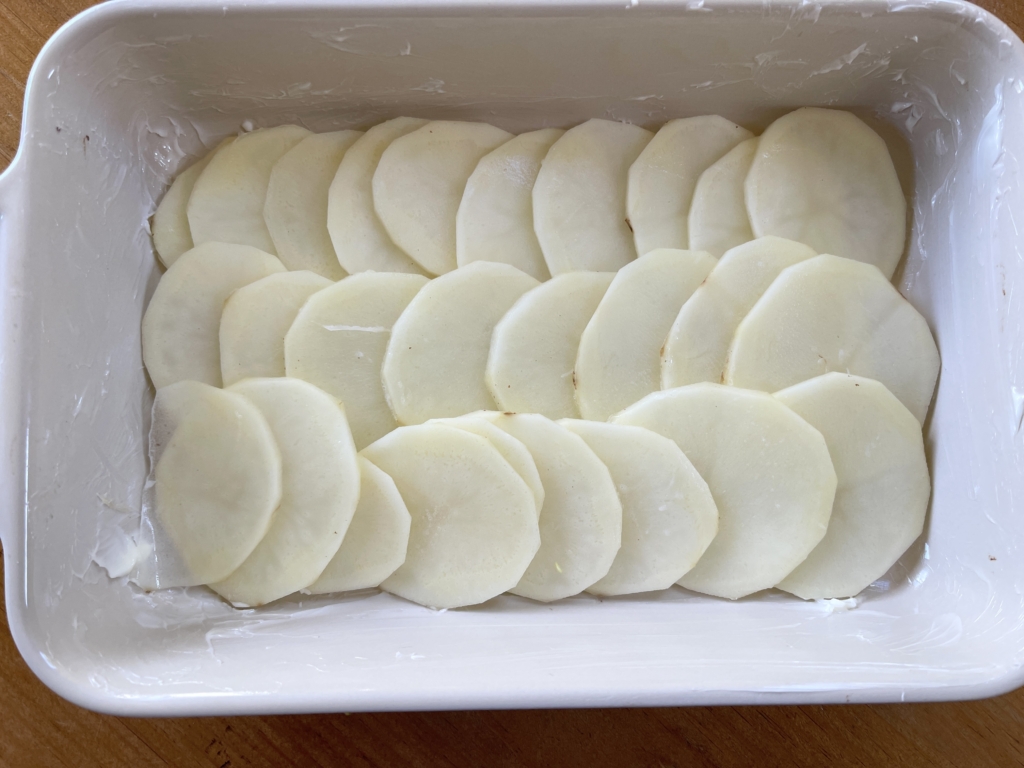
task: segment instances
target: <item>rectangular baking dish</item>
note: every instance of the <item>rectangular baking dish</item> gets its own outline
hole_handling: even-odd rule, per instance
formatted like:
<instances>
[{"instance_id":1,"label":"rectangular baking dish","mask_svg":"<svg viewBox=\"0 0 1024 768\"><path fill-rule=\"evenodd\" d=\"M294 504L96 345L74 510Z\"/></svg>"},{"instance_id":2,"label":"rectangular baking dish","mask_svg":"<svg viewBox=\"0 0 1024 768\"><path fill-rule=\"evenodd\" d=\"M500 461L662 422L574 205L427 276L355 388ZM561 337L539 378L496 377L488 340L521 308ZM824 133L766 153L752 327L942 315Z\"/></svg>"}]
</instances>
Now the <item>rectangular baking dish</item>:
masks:
<instances>
[{"instance_id":1,"label":"rectangular baking dish","mask_svg":"<svg viewBox=\"0 0 1024 768\"><path fill-rule=\"evenodd\" d=\"M21 149L0 181L2 515L7 611L16 644L35 673L58 694L86 707L118 714L148 715L421 709L937 700L995 695L1024 683L1024 444L1020 428L1024 403L1024 191L1018 158L1024 156L1024 46L1006 26L975 6L958 1L745 2L741 0L526 2L164 2L108 2L71 21L45 46L28 81ZM256 611L233 611L203 589L145 594L115 575L127 571L146 470L144 446L151 395L140 356L140 318L159 276L145 222L174 172L238 126L299 122L312 129L363 128L397 115L484 120L513 131L574 124L596 115L656 127L668 118L717 112L758 131L772 118L800 104L851 108L878 125L893 146L912 200L912 237L896 285L930 321L944 361L926 439L934 486L926 537L856 602L806 603L771 593L731 602L673 591L606 601L584 596L547 606L506 596L478 608L436 613L383 594L288 599Z\"/></svg>"}]
</instances>

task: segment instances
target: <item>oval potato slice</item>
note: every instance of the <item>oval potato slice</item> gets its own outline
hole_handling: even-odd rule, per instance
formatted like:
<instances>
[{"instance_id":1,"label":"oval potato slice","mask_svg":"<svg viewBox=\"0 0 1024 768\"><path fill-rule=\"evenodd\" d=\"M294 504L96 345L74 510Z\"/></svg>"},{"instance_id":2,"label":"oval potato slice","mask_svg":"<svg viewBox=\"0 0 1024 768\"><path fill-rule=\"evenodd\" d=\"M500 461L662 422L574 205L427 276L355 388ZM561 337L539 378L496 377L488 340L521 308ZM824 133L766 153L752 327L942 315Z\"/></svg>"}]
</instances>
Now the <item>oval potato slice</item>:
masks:
<instances>
[{"instance_id":1,"label":"oval potato slice","mask_svg":"<svg viewBox=\"0 0 1024 768\"><path fill-rule=\"evenodd\" d=\"M456 217L467 181L481 158L511 138L512 134L485 123L454 121L434 121L392 141L382 154L373 178L373 199L376 212L392 240L428 273L439 275L456 269Z\"/></svg>"},{"instance_id":2,"label":"oval potato slice","mask_svg":"<svg viewBox=\"0 0 1024 768\"><path fill-rule=\"evenodd\" d=\"M424 276L411 274L366 272L353 275L313 295L300 310L285 337L284 349L286 374L312 383L340 400L345 405L356 446L361 449L395 428L397 424L386 401L381 375L381 369L393 325L415 295L428 281Z\"/></svg>"},{"instance_id":3,"label":"oval potato slice","mask_svg":"<svg viewBox=\"0 0 1024 768\"><path fill-rule=\"evenodd\" d=\"M457 262L460 267L476 261L507 263L543 282L550 274L534 230L532 196L533 187L543 159L552 144L565 133L559 129L543 129L516 136L482 158L467 181L456 219L456 248Z\"/></svg>"},{"instance_id":4,"label":"oval potato slice","mask_svg":"<svg viewBox=\"0 0 1024 768\"><path fill-rule=\"evenodd\" d=\"M768 236L730 249L718 262L702 284L683 305L673 324L662 352L661 385L663 389L704 381L722 383L730 345L738 325L777 276L787 267L818 255L810 247L780 238Z\"/></svg>"},{"instance_id":5,"label":"oval potato slice","mask_svg":"<svg viewBox=\"0 0 1024 768\"><path fill-rule=\"evenodd\" d=\"M382 272L399 272L422 274L422 269L392 241L376 213L373 201L372 179L382 154L392 141L425 125L429 121L415 118L399 117L374 126L351 145L342 159L328 192L328 229L339 263L350 274L371 270Z\"/></svg>"},{"instance_id":6,"label":"oval potato slice","mask_svg":"<svg viewBox=\"0 0 1024 768\"><path fill-rule=\"evenodd\" d=\"M172 393L169 398L177 401L167 412L175 426L161 452L154 471L155 516L195 584L214 582L229 576L254 551L268 529L282 495L282 461L276 441L266 419L252 403L241 395L182 382L180 393Z\"/></svg>"},{"instance_id":7,"label":"oval potato slice","mask_svg":"<svg viewBox=\"0 0 1024 768\"><path fill-rule=\"evenodd\" d=\"M286 125L273 128L256 130L240 137L216 153L196 181L186 209L194 245L212 242L233 243L255 247L276 256L275 246L263 218L265 201L272 168L283 155L311 133L297 125Z\"/></svg>"},{"instance_id":8,"label":"oval potato slice","mask_svg":"<svg viewBox=\"0 0 1024 768\"><path fill-rule=\"evenodd\" d=\"M219 329L221 374L224 387L247 378L285 376L284 339L298 312L311 295L332 285L332 281L311 271L278 272L236 290L225 302Z\"/></svg>"},{"instance_id":9,"label":"oval potato slice","mask_svg":"<svg viewBox=\"0 0 1024 768\"><path fill-rule=\"evenodd\" d=\"M168 268L185 252L194 246L187 216L187 205L196 181L216 152L233 141L235 137L230 135L203 157L188 168L177 175L161 200L152 218L152 232L155 249L160 260Z\"/></svg>"},{"instance_id":10,"label":"oval potato slice","mask_svg":"<svg viewBox=\"0 0 1024 768\"><path fill-rule=\"evenodd\" d=\"M548 602L578 594L607 574L620 548L622 527L622 507L609 470L581 438L564 427L538 414L503 414L491 412L482 415L524 444L533 457L545 491L544 503L540 515L540 548L519 582L509 592L543 602Z\"/></svg>"},{"instance_id":11,"label":"oval potato slice","mask_svg":"<svg viewBox=\"0 0 1024 768\"><path fill-rule=\"evenodd\" d=\"M552 145L544 159L533 189L533 210L535 231L550 273L556 275L571 271L615 271L637 257L626 213L626 191L629 168L652 137L652 133L634 125L607 120L592 119L569 130Z\"/></svg>"},{"instance_id":12,"label":"oval potato slice","mask_svg":"<svg viewBox=\"0 0 1024 768\"><path fill-rule=\"evenodd\" d=\"M582 335L574 371L577 404L584 419L605 421L613 414L661 387L661 354L672 325L682 306L708 275L717 262L707 253L658 248L619 270Z\"/></svg>"},{"instance_id":13,"label":"oval potato slice","mask_svg":"<svg viewBox=\"0 0 1024 768\"><path fill-rule=\"evenodd\" d=\"M890 280L904 251L906 240L906 201L885 141L855 115L843 111L804 107L778 119L765 130L745 183L745 197L754 236L774 235L809 244L815 250L869 263L879 268Z\"/></svg>"},{"instance_id":14,"label":"oval potato slice","mask_svg":"<svg viewBox=\"0 0 1024 768\"><path fill-rule=\"evenodd\" d=\"M462 429L488 439L492 444L526 482L534 497L538 516L543 505L545 492L535 463L528 449L518 440L497 427L485 418L477 414L434 420L430 423L438 423Z\"/></svg>"},{"instance_id":15,"label":"oval potato slice","mask_svg":"<svg viewBox=\"0 0 1024 768\"><path fill-rule=\"evenodd\" d=\"M691 249L706 251L719 258L731 248L754 239L747 210L744 184L757 150L759 138L752 138L739 144L700 175L695 188L688 217L688 229Z\"/></svg>"},{"instance_id":16,"label":"oval potato slice","mask_svg":"<svg viewBox=\"0 0 1024 768\"><path fill-rule=\"evenodd\" d=\"M939 354L926 321L899 293L875 266L848 259L824 254L786 268L761 297L738 327L729 352L725 382L735 386L773 392L830 371L845 372L881 381L922 423L927 415L939 369Z\"/></svg>"},{"instance_id":17,"label":"oval potato slice","mask_svg":"<svg viewBox=\"0 0 1024 768\"><path fill-rule=\"evenodd\" d=\"M204 583L195 577L172 538L162 527L155 491L155 468L178 428L187 417L214 422L224 418L217 408L224 408L223 390L197 381L183 380L162 388L156 392L151 413L151 425L149 435L149 464L151 471L143 492L143 514L139 544L148 553L138 561L132 580L147 590L198 585ZM228 398L227 405L237 401Z\"/></svg>"},{"instance_id":18,"label":"oval potato slice","mask_svg":"<svg viewBox=\"0 0 1024 768\"><path fill-rule=\"evenodd\" d=\"M221 386L219 327L225 301L237 289L285 269L276 257L249 246L220 243L205 243L183 254L161 278L142 320L143 360L154 386L158 389L181 380L191 379L215 386Z\"/></svg>"},{"instance_id":19,"label":"oval potato slice","mask_svg":"<svg viewBox=\"0 0 1024 768\"><path fill-rule=\"evenodd\" d=\"M824 440L818 431L769 394L708 383L701 383L654 393L617 415L614 423L639 425L675 440L709 486L719 512L718 533L694 568L678 582L687 589L733 600L774 586L803 561L825 535L836 490L836 475Z\"/></svg>"},{"instance_id":20,"label":"oval potato slice","mask_svg":"<svg viewBox=\"0 0 1024 768\"><path fill-rule=\"evenodd\" d=\"M363 134L359 131L344 130L307 136L282 156L273 167L269 179L263 213L265 222L280 260L290 270L308 270L335 281L347 275L337 258L327 227L328 192L343 157L350 146Z\"/></svg>"},{"instance_id":21,"label":"oval potato slice","mask_svg":"<svg viewBox=\"0 0 1024 768\"><path fill-rule=\"evenodd\" d=\"M343 409L335 399L307 382L285 378L267 379L247 379L232 386L229 391L243 396L255 405L267 421L281 452L282 466L282 496L266 534L245 561L226 578L208 585L234 606L258 606L271 602L308 586L319 577L339 548L354 513L360 494L360 473L355 449Z\"/></svg>"},{"instance_id":22,"label":"oval potato slice","mask_svg":"<svg viewBox=\"0 0 1024 768\"><path fill-rule=\"evenodd\" d=\"M800 565L776 586L805 599L844 598L856 595L877 579L881 578L923 531L930 491L930 481L920 424L899 400L877 381L839 373L829 373L778 392L775 396L823 434L839 481L829 524L824 538Z\"/></svg>"},{"instance_id":23,"label":"oval potato slice","mask_svg":"<svg viewBox=\"0 0 1024 768\"><path fill-rule=\"evenodd\" d=\"M316 581L302 592L310 594L319 594L350 591L377 587L405 562L411 523L410 515L393 479L362 456L359 456L360 478L360 497L354 515L337 552Z\"/></svg>"},{"instance_id":24,"label":"oval potato slice","mask_svg":"<svg viewBox=\"0 0 1024 768\"><path fill-rule=\"evenodd\" d=\"M644 428L599 422L565 419L560 424L581 437L607 467L615 484L622 506L622 544L607 574L586 590L598 595L621 595L669 588L692 569L714 538L718 525L718 512L709 488L688 459L673 441Z\"/></svg>"},{"instance_id":25,"label":"oval potato slice","mask_svg":"<svg viewBox=\"0 0 1024 768\"><path fill-rule=\"evenodd\" d=\"M486 383L499 408L505 411L539 413L553 419L579 416L573 381L573 371L583 331L616 274L606 272L570 272L555 277L522 295L497 324L493 332L485 376Z\"/></svg>"},{"instance_id":26,"label":"oval potato slice","mask_svg":"<svg viewBox=\"0 0 1024 768\"><path fill-rule=\"evenodd\" d=\"M482 603L516 586L541 544L534 499L524 480L486 439L454 427L434 423L396 429L364 450L364 456L392 477L412 517L406 561L380 586L387 591L417 603L434 608L451 608Z\"/></svg>"},{"instance_id":27,"label":"oval potato slice","mask_svg":"<svg viewBox=\"0 0 1024 768\"><path fill-rule=\"evenodd\" d=\"M698 178L710 166L741 142L753 137L749 131L716 114L669 120L657 132L630 167L628 176L627 209L637 254L641 256L659 248L687 249L691 247L688 231L688 218Z\"/></svg>"},{"instance_id":28,"label":"oval potato slice","mask_svg":"<svg viewBox=\"0 0 1024 768\"><path fill-rule=\"evenodd\" d=\"M432 281L418 293L395 323L385 356L382 371L385 394L397 421L402 424L418 424L430 419L462 415L473 411L493 409L495 405L484 379L492 332L495 325L520 296L538 284L535 279L509 265L486 262L475 262Z\"/></svg>"}]
</instances>

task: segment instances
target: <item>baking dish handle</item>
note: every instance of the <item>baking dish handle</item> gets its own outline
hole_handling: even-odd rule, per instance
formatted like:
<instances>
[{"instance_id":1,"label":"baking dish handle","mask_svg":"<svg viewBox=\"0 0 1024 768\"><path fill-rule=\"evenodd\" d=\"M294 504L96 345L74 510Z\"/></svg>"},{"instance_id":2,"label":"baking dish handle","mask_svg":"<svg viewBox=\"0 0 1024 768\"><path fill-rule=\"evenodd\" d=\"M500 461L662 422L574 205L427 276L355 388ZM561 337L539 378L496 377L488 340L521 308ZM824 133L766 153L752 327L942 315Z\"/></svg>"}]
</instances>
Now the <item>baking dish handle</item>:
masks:
<instances>
[{"instance_id":1,"label":"baking dish handle","mask_svg":"<svg viewBox=\"0 0 1024 768\"><path fill-rule=\"evenodd\" d=\"M7 559L14 558L11 547L17 548L13 536L17 533L19 498L23 497L24 469L24 431L19 428L22 416L22 397L19 391L21 356L19 347L22 342L20 323L23 295L23 272L24 206L22 153L18 153L7 169L0 173L0 362L0 451L0 536Z\"/></svg>"}]
</instances>

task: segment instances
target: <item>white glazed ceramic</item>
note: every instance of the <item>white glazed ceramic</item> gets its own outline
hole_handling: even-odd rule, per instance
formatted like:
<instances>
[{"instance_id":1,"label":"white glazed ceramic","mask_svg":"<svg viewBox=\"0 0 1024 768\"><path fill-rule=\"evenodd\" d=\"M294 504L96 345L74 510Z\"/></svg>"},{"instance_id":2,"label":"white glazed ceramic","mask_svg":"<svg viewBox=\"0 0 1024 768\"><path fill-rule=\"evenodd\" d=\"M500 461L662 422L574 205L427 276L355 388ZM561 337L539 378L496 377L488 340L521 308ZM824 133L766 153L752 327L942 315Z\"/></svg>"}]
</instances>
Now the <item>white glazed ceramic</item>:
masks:
<instances>
[{"instance_id":1,"label":"white glazed ceramic","mask_svg":"<svg viewBox=\"0 0 1024 768\"><path fill-rule=\"evenodd\" d=\"M1024 157L1024 45L987 12L957 0L854 0L842 3L593 1L506 4L469 0L426 2L113 2L91 9L62 29L43 49L28 84L21 149L0 183L0 433L3 450L0 531L4 547L7 612L16 643L33 670L56 692L86 707L132 715L519 707L932 700L993 695L1024 683L1024 443L1020 429L1024 400L1024 185L1017 158ZM655 127L669 118L716 112L756 130L799 104L853 108L887 132L913 197L909 253L895 283L929 320L944 360L936 399L925 433L935 489L925 538L857 602L805 603L773 593L729 603L676 590L621 599L579 597L548 606L506 596L474 609L435 612L377 593L338 598L294 598L257 611L235 611L201 588L145 594L118 577L129 565L146 467L144 448L151 394L140 357L140 318L160 274L145 223L172 174L240 125L268 126L296 120L314 130L363 128L396 115L486 120L513 132L607 117Z\"/></svg>"}]
</instances>

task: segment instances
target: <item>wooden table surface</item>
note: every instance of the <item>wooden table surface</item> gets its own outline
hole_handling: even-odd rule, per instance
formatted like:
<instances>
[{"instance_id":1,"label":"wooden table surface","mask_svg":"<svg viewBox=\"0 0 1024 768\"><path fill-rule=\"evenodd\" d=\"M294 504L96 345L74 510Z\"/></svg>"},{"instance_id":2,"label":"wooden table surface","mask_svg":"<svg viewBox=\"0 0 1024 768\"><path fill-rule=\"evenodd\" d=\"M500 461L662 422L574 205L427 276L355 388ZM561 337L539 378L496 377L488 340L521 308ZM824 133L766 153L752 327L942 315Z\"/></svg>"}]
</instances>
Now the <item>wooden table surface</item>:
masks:
<instances>
[{"instance_id":1,"label":"wooden table surface","mask_svg":"<svg viewBox=\"0 0 1024 768\"><path fill-rule=\"evenodd\" d=\"M994 768L1024 764L1024 689L988 701L926 705L759 707L384 714L142 720L110 717L83 710L53 695L27 668L10 637L4 612L0 641L0 763L4 766L216 766L381 766L430 765L473 766L744 766L906 766ZM0 0L0 170L9 163L18 145L22 96L31 63L44 42L65 20L92 3L87 0ZM1021 34L1024 29L1024 0L982 0L981 5L996 13Z\"/></svg>"}]
</instances>

